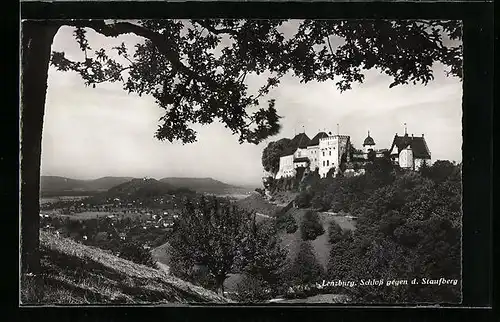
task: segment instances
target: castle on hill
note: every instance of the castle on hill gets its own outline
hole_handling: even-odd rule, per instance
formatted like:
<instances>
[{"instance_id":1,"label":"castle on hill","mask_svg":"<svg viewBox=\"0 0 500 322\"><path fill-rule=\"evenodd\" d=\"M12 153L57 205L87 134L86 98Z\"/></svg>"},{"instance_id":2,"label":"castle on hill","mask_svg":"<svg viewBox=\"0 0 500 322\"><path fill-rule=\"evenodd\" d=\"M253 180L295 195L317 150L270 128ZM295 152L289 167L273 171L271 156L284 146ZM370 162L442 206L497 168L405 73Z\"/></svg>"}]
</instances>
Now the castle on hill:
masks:
<instances>
[{"instance_id":1,"label":"castle on hill","mask_svg":"<svg viewBox=\"0 0 500 322\"><path fill-rule=\"evenodd\" d=\"M378 149L368 130L368 135L363 142L363 149L359 150L355 150L350 141L350 136L323 132L319 132L311 140L304 132L296 135L290 142L283 152L280 157L279 169L275 177L276 179L295 176L297 168L302 167L312 171L318 171L320 177L324 178L332 169L335 177L341 170L340 164L346 165L346 171L357 173L363 173L362 165L366 164L371 157L378 158L386 156L390 158L393 163L404 169L418 170L425 163L430 163L431 155L425 140L424 135L417 137L408 135L405 127L405 135L401 136L395 135L392 144L389 149ZM355 165L361 165L361 169L354 171Z\"/></svg>"}]
</instances>

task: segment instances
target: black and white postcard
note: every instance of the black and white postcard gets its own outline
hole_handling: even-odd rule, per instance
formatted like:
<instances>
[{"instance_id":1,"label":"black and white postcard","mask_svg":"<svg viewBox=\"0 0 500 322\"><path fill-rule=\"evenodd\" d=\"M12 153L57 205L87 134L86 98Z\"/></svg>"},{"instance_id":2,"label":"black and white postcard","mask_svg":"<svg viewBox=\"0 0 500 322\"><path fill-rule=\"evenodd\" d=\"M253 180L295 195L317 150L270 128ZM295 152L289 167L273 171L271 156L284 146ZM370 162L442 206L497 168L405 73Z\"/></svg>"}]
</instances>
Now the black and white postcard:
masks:
<instances>
[{"instance_id":1,"label":"black and white postcard","mask_svg":"<svg viewBox=\"0 0 500 322\"><path fill-rule=\"evenodd\" d=\"M22 149L21 250L21 301L22 305L234 304L386 304L460 304L462 300L462 24L461 20L403 19L227 19L77 20L26 20L22 22L21 129L26 147Z\"/></svg>"}]
</instances>

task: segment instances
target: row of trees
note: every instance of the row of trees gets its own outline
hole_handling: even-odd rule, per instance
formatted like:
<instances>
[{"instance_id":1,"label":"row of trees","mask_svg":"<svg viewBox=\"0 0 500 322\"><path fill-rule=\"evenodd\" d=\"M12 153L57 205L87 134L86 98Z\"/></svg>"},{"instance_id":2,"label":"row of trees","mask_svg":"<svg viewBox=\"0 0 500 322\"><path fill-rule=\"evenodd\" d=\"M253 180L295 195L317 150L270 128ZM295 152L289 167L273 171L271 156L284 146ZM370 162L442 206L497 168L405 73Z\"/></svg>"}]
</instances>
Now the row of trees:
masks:
<instances>
[{"instance_id":1,"label":"row of trees","mask_svg":"<svg viewBox=\"0 0 500 322\"><path fill-rule=\"evenodd\" d=\"M321 179L317 173L313 172L306 177L301 184L302 189L295 200L296 206L302 208L313 208L322 211L331 210L335 212L351 212L358 208L360 202L367 198L375 190L392 182L397 174L402 171L398 167L394 166L390 160L386 158L380 158L366 164L365 167L366 172L364 175L349 177L345 177L341 175L334 177L328 174L325 178Z\"/></svg>"},{"instance_id":2,"label":"row of trees","mask_svg":"<svg viewBox=\"0 0 500 322\"><path fill-rule=\"evenodd\" d=\"M352 295L366 302L389 302L393 303L406 302L441 302L456 303L460 301L461 257L461 167L446 161L439 161L430 167L424 167L420 172L409 172L396 175L393 181L374 190L366 197L360 201L356 201L356 208L352 210L358 217L355 232L345 231L334 225L329 229L329 238L332 245L327 275L332 279L390 279L435 278L458 279L458 285L403 285L396 287L360 287L349 289Z\"/></svg>"},{"instance_id":3,"label":"row of trees","mask_svg":"<svg viewBox=\"0 0 500 322\"><path fill-rule=\"evenodd\" d=\"M328 232L328 239L331 246L329 261L325 272L318 263L302 228L318 226L318 230L310 239L322 232L316 217L312 211L308 211L300 226L304 240L297 255L287 272L289 278L297 284L312 285L310 289L296 291L296 296L305 296L320 293L347 293L356 301L366 303L413 303L417 302L432 303L438 302L455 303L460 302L461 254L461 166L447 161L437 161L431 166L424 166L417 172L399 171L383 163L375 163L369 167L366 174L358 177L323 179L307 189L329 201L324 207L329 209L332 205L339 205L337 209L357 215L356 231L344 230L335 222L331 222ZM372 279L418 279L424 278L437 279L442 277L458 281L457 285L429 285L371 286L314 288L314 283L322 279L331 280L358 281Z\"/></svg>"},{"instance_id":4,"label":"row of trees","mask_svg":"<svg viewBox=\"0 0 500 322\"><path fill-rule=\"evenodd\" d=\"M238 299L242 301L259 301L287 292L287 287L295 285L311 285L324 279L335 280L345 280L407 278L435 278L460 279L461 187L460 166L447 162L436 162L433 167L425 168L420 172L395 172L378 164L363 176L352 178L334 178L328 187L335 181L348 182L344 190L336 190L336 194L348 194L337 198L343 202L354 202L356 209L347 208L359 217L355 231L344 231L333 221L328 230L328 238L331 245L331 251L327 269L323 269L316 258L310 242L325 232L315 211L307 211L299 226L290 212L278 216L274 225L256 222L252 214L243 212L228 202L214 198L210 199L203 198L197 203L188 203L171 240L173 248L172 259L174 274L222 293L224 281L230 273L240 273L244 276L238 287ZM415 287L404 285L396 288L380 287L329 288L322 290L297 291L295 295L304 296L320 292L348 293L360 302L434 302L439 301L458 302L461 290L456 286L422 286ZM283 229L292 234L299 228L303 239L296 257L287 259L286 252L279 243L277 231ZM364 184L368 193L358 186ZM367 196L354 197L361 192Z\"/></svg>"}]
</instances>

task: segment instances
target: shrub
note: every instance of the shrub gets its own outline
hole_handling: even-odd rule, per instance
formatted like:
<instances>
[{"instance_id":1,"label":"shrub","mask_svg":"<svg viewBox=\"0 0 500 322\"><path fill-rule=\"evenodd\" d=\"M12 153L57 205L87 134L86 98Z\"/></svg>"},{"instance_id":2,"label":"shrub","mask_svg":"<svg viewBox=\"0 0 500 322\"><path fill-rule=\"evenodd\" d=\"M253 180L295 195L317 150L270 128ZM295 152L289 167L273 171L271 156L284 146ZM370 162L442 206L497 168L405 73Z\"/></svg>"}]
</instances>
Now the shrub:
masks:
<instances>
[{"instance_id":1,"label":"shrub","mask_svg":"<svg viewBox=\"0 0 500 322\"><path fill-rule=\"evenodd\" d=\"M312 199L311 202L311 206L315 209L322 211L328 210L330 206L330 203L323 193L316 193Z\"/></svg>"},{"instance_id":2,"label":"shrub","mask_svg":"<svg viewBox=\"0 0 500 322\"><path fill-rule=\"evenodd\" d=\"M290 268L289 274L291 279L297 284L310 284L315 283L321 280L324 274L323 269L317 260L312 248L311 244L307 241L303 241L300 245L299 251L292 264Z\"/></svg>"},{"instance_id":3,"label":"shrub","mask_svg":"<svg viewBox=\"0 0 500 322\"><path fill-rule=\"evenodd\" d=\"M146 265L151 267L155 267L151 254L148 250L144 249L141 245L135 242L127 242L122 244L119 251L119 257L132 261L139 264Z\"/></svg>"},{"instance_id":4,"label":"shrub","mask_svg":"<svg viewBox=\"0 0 500 322\"><path fill-rule=\"evenodd\" d=\"M255 191L260 194L260 195L265 196L265 190L261 188L256 188Z\"/></svg>"},{"instance_id":5,"label":"shrub","mask_svg":"<svg viewBox=\"0 0 500 322\"><path fill-rule=\"evenodd\" d=\"M293 216L291 215L289 215L286 222L285 227L286 231L288 234L292 234L296 232L298 228L298 226Z\"/></svg>"},{"instance_id":6,"label":"shrub","mask_svg":"<svg viewBox=\"0 0 500 322\"><path fill-rule=\"evenodd\" d=\"M303 191L299 193L295 199L295 206L299 208L307 208L311 206L312 194L307 191Z\"/></svg>"},{"instance_id":7,"label":"shrub","mask_svg":"<svg viewBox=\"0 0 500 322\"><path fill-rule=\"evenodd\" d=\"M263 302L271 298L269 291L269 288L266 282L262 280L252 276L244 275L242 279L236 286L236 300L240 302L247 303L256 303Z\"/></svg>"},{"instance_id":8,"label":"shrub","mask_svg":"<svg viewBox=\"0 0 500 322\"><path fill-rule=\"evenodd\" d=\"M328 237L329 243L332 244L333 244L341 240L343 236L343 231L341 227L334 221L332 221L329 226Z\"/></svg>"},{"instance_id":9,"label":"shrub","mask_svg":"<svg viewBox=\"0 0 500 322\"><path fill-rule=\"evenodd\" d=\"M292 234L290 233L295 233L298 228L298 226L295 219L292 214L288 213L284 213L279 215L278 214L276 221L276 226L277 230L285 230L287 233Z\"/></svg>"},{"instance_id":10,"label":"shrub","mask_svg":"<svg viewBox=\"0 0 500 322\"><path fill-rule=\"evenodd\" d=\"M300 228L303 241L314 240L325 232L321 222L317 213L312 211L308 211L304 216Z\"/></svg>"}]
</instances>

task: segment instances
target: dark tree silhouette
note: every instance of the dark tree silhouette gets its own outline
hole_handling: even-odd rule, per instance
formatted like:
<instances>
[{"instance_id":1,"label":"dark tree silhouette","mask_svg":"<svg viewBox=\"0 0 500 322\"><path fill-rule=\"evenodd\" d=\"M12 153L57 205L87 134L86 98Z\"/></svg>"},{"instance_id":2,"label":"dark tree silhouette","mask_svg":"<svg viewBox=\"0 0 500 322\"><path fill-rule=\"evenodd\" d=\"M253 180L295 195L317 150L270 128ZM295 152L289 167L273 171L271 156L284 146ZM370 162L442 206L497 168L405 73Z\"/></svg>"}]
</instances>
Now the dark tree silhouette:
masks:
<instances>
[{"instance_id":1,"label":"dark tree silhouette","mask_svg":"<svg viewBox=\"0 0 500 322\"><path fill-rule=\"evenodd\" d=\"M184 263L184 267L189 270L196 265L202 266L207 268L215 284L216 289L223 295L223 284L230 271L236 267L238 254L246 234L250 217L226 201L219 200L214 197L206 199L203 195L197 205L191 201L186 202L184 210L175 225L174 232L170 242L175 260Z\"/></svg>"},{"instance_id":2,"label":"dark tree silhouette","mask_svg":"<svg viewBox=\"0 0 500 322\"><path fill-rule=\"evenodd\" d=\"M275 175L279 171L279 166L280 158L283 152L287 147L291 140L287 138L283 138L277 141L270 142L267 147L263 150L262 155L262 164L265 170Z\"/></svg>"},{"instance_id":3,"label":"dark tree silhouette","mask_svg":"<svg viewBox=\"0 0 500 322\"><path fill-rule=\"evenodd\" d=\"M156 134L157 139L188 143L196 140L196 133L190 126L194 124L209 124L218 119L242 142L258 143L268 137L278 133L280 126L273 99L268 101L267 107L260 107L260 102L271 89L279 85L280 78L290 71L303 82L316 81L334 81L340 91L350 89L352 83L364 81L364 70L377 68L394 80L389 87L401 84L418 83L427 84L433 77L432 64L439 61L449 68L448 72L461 78L461 45L448 45L448 39L461 39L461 25L459 21L381 20L352 21L332 20L306 20L300 23L295 34L286 39L280 29L285 20L238 20L226 19L181 21L171 20L143 20L135 22L110 22L102 20L22 21L21 119L22 123L21 197L22 271L37 271L39 264L38 250L40 162L42 130L49 62L61 71L73 71L79 73L87 85L92 86L105 82L122 82L125 91L153 96L165 113ZM105 50L92 48L84 35L89 28L109 38L131 33L146 40L137 46L135 54L131 55L125 44L114 49L130 65L123 65L111 58ZM71 61L61 52L49 53L53 39L60 26L75 26L75 38L85 55L84 61ZM245 83L246 75L270 73L266 83L255 93L250 94ZM344 43L336 48L331 47L331 35L343 38ZM213 53L219 45L224 47L217 56ZM231 41L226 47L222 43L223 39ZM256 108L253 112L247 112L250 107ZM122 74L127 69L128 77Z\"/></svg>"},{"instance_id":4,"label":"dark tree silhouette","mask_svg":"<svg viewBox=\"0 0 500 322\"><path fill-rule=\"evenodd\" d=\"M324 273L323 269L317 260L310 242L306 241L302 241L300 245L299 250L295 259L290 268L290 277L295 283L306 284L314 283L319 282L322 277Z\"/></svg>"},{"instance_id":5,"label":"dark tree silhouette","mask_svg":"<svg viewBox=\"0 0 500 322\"><path fill-rule=\"evenodd\" d=\"M266 223L256 223L254 215L241 246L239 253L239 265L242 272L257 279L265 282L265 284L275 289L279 287L282 280L282 274L285 267L287 256L287 251L281 246L277 231L275 227Z\"/></svg>"},{"instance_id":6,"label":"dark tree silhouette","mask_svg":"<svg viewBox=\"0 0 500 322\"><path fill-rule=\"evenodd\" d=\"M311 240L315 240L317 237L322 235L325 231L322 225L321 221L317 212L311 211L307 211L304 216L301 223L300 228L302 240L307 241Z\"/></svg>"}]
</instances>

